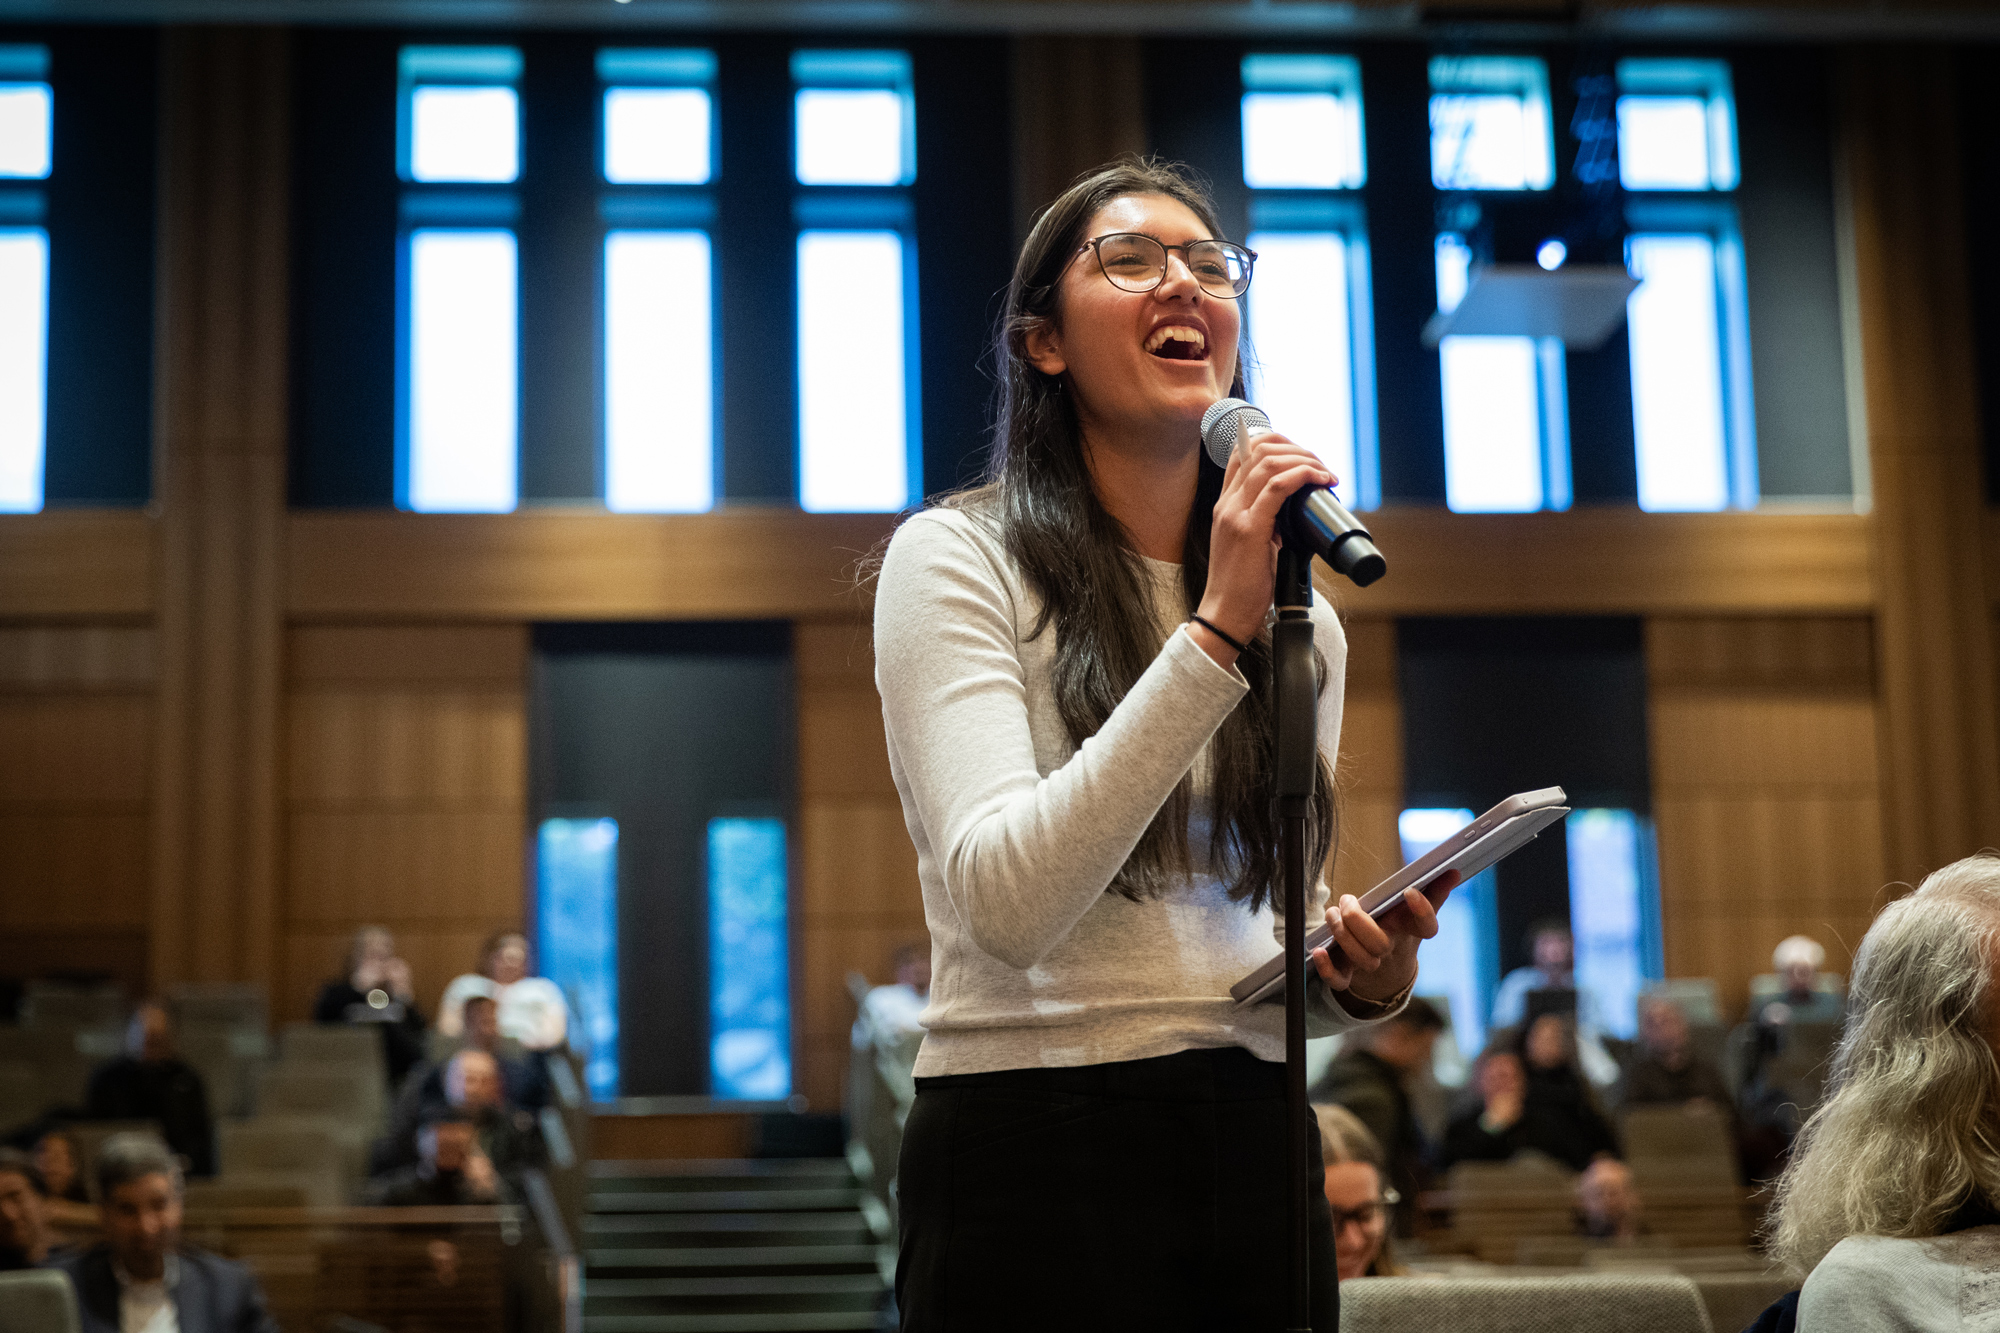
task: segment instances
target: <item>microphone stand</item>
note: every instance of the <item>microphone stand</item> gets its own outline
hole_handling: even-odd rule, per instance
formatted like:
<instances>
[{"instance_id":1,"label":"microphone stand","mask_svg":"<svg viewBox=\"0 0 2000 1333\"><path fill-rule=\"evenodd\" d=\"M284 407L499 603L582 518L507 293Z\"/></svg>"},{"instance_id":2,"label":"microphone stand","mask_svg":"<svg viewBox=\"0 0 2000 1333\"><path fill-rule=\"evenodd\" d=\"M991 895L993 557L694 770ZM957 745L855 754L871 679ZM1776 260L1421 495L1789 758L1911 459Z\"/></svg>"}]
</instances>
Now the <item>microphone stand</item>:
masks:
<instances>
[{"instance_id":1,"label":"microphone stand","mask_svg":"<svg viewBox=\"0 0 2000 1333\"><path fill-rule=\"evenodd\" d=\"M1283 1157L1290 1215L1289 1257L1290 1313L1287 1333L1311 1333L1311 1183L1306 1169L1312 1140L1305 1070L1306 984L1307 822L1317 769L1317 694L1313 655L1311 549L1287 537L1280 549L1274 591L1277 622L1273 628L1274 798L1279 824L1281 872L1284 880L1287 1131ZM1338 1309L1337 1273L1333 1298Z\"/></svg>"}]
</instances>

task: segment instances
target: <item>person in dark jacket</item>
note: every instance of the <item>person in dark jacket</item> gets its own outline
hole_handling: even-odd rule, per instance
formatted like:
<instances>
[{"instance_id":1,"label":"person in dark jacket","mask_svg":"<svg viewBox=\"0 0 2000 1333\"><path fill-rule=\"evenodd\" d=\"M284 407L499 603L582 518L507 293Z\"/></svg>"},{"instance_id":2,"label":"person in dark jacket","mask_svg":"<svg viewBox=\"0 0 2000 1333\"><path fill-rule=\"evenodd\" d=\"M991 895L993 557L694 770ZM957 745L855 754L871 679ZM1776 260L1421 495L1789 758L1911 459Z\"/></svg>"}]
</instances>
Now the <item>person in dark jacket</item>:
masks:
<instances>
[{"instance_id":1,"label":"person in dark jacket","mask_svg":"<svg viewBox=\"0 0 2000 1333\"><path fill-rule=\"evenodd\" d=\"M0 1148L0 1272L38 1267L47 1259L51 1244L45 1213L47 1189L40 1172L27 1154L12 1148Z\"/></svg>"},{"instance_id":2,"label":"person in dark jacket","mask_svg":"<svg viewBox=\"0 0 2000 1333\"><path fill-rule=\"evenodd\" d=\"M170 1149L186 1158L188 1174L202 1178L215 1173L215 1139L201 1074L178 1058L172 1021L164 1006L148 1000L137 1007L127 1028L125 1054L96 1069L90 1080L86 1099L88 1115L93 1119L148 1120L158 1123Z\"/></svg>"},{"instance_id":3,"label":"person in dark jacket","mask_svg":"<svg viewBox=\"0 0 2000 1333\"><path fill-rule=\"evenodd\" d=\"M379 1206L456 1206L506 1202L512 1195L497 1169L481 1146L478 1126L473 1116L462 1110L448 1109L432 1114L418 1133L419 1161L375 1180L368 1191L369 1202Z\"/></svg>"},{"instance_id":4,"label":"person in dark jacket","mask_svg":"<svg viewBox=\"0 0 2000 1333\"><path fill-rule=\"evenodd\" d=\"M254 1275L241 1264L181 1243L182 1183L180 1165L162 1142L144 1134L117 1134L104 1142L97 1161L96 1175L103 1206L104 1242L51 1261L51 1266L68 1274L77 1292L83 1333L117 1333L159 1326L177 1327L178 1333L279 1333Z\"/></svg>"},{"instance_id":5,"label":"person in dark jacket","mask_svg":"<svg viewBox=\"0 0 2000 1333\"><path fill-rule=\"evenodd\" d=\"M1721 1071L1692 1050L1689 1025L1678 1005L1663 996L1643 996L1639 1002L1640 1048L1619 1082L1617 1098L1620 1107L1651 1105L1682 1105L1696 1101L1707 1101L1726 1116L1733 1116L1733 1100Z\"/></svg>"},{"instance_id":6,"label":"person in dark jacket","mask_svg":"<svg viewBox=\"0 0 2000 1333\"><path fill-rule=\"evenodd\" d=\"M1407 1237L1413 1230L1416 1198L1423 1186L1428 1146L1414 1116L1406 1081L1429 1064L1443 1021L1436 1009L1421 998L1412 998L1399 1014L1353 1038L1355 1049L1342 1050L1310 1093L1312 1102L1342 1105L1361 1121L1384 1153L1388 1185L1401 1197L1395 1213L1395 1234Z\"/></svg>"},{"instance_id":7,"label":"person in dark jacket","mask_svg":"<svg viewBox=\"0 0 2000 1333\"><path fill-rule=\"evenodd\" d=\"M1525 1149L1539 1152L1579 1172L1600 1155L1618 1155L1615 1135L1594 1104L1572 1058L1566 1058L1567 1020L1546 1014L1531 1025L1525 1041L1506 1034L1480 1058L1476 1075L1481 1101L1453 1118L1447 1130L1440 1165L1447 1167L1466 1160L1506 1161Z\"/></svg>"},{"instance_id":8,"label":"person in dark jacket","mask_svg":"<svg viewBox=\"0 0 2000 1333\"><path fill-rule=\"evenodd\" d=\"M380 1031L388 1086L393 1093L407 1073L423 1059L426 1023L415 1002L410 966L397 955L393 935L379 926L365 926L357 930L349 950L343 975L324 984L312 1014L315 1022L373 1025Z\"/></svg>"}]
</instances>

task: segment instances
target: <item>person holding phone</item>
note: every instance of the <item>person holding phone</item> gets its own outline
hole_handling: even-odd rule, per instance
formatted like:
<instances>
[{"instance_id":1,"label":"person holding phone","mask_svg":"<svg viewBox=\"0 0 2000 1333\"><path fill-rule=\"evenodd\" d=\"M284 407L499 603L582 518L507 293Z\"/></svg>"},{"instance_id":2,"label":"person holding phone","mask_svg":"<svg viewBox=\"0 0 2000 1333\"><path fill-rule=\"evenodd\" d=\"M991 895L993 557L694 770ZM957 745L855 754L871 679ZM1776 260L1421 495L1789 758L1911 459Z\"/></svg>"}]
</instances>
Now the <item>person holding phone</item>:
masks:
<instances>
[{"instance_id":1,"label":"person holding phone","mask_svg":"<svg viewBox=\"0 0 2000 1333\"><path fill-rule=\"evenodd\" d=\"M1202 455L1198 423L1215 399L1243 395L1240 306L1256 257L1221 237L1210 201L1182 171L1129 159L1082 177L1040 215L1017 261L997 342L999 423L988 481L910 517L885 550L877 583L874 645L891 765L917 855L935 969L900 1166L901 1250L896 1289L904 1330L1281 1327L1286 1312L1283 1007L1234 1005L1229 986L1268 957L1283 928L1270 783L1269 633L1278 509L1300 487L1336 481L1316 454L1276 433L1252 437L1221 470ZM1402 1008L1447 887L1412 892L1379 922L1319 884L1313 900L1334 934L1312 957L1309 1007L1317 1033L1347 1030ZM1319 669L1319 770L1310 819L1311 864L1324 864L1335 842L1334 786L1346 649L1338 618L1322 598L1311 611ZM1333 1330L1334 1247L1317 1152L1295 1164L1314 1183L1314 1327Z\"/></svg>"}]
</instances>

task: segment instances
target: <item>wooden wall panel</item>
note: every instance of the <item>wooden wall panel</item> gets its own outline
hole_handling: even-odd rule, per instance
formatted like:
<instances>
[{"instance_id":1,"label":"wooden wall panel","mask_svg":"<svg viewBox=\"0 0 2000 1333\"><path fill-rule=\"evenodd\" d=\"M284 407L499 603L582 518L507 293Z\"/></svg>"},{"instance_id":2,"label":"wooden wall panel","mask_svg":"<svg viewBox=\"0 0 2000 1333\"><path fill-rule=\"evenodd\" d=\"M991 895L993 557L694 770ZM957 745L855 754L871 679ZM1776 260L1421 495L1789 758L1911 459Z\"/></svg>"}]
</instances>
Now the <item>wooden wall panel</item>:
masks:
<instances>
[{"instance_id":1,"label":"wooden wall panel","mask_svg":"<svg viewBox=\"0 0 2000 1333\"><path fill-rule=\"evenodd\" d=\"M150 629L127 625L0 625L0 851L0 975L31 977L66 971L109 973L136 995L148 986L149 816L153 750L155 639Z\"/></svg>"},{"instance_id":2,"label":"wooden wall panel","mask_svg":"<svg viewBox=\"0 0 2000 1333\"><path fill-rule=\"evenodd\" d=\"M1349 619L1346 624L1350 652L1337 778L1341 795L1341 837L1330 882L1338 893L1363 893L1402 864L1397 824L1404 793L1402 715L1396 663L1395 625L1387 620Z\"/></svg>"},{"instance_id":3,"label":"wooden wall panel","mask_svg":"<svg viewBox=\"0 0 2000 1333\"><path fill-rule=\"evenodd\" d=\"M352 930L365 923L391 928L416 975L419 1002L430 1014L449 979L470 968L487 933L521 925L525 908L526 697L527 636L524 627L305 626L291 632L288 647L285 895L279 1014L303 1017L319 984L336 973Z\"/></svg>"},{"instance_id":4,"label":"wooden wall panel","mask_svg":"<svg viewBox=\"0 0 2000 1333\"><path fill-rule=\"evenodd\" d=\"M859 971L878 984L892 980L892 955L901 944L927 939L915 857L889 771L878 695L875 690L869 622L859 619L799 623L795 629L799 754L798 944L795 950L799 1070L795 1084L817 1111L838 1107L854 1008L844 980L849 971Z\"/></svg>"},{"instance_id":5,"label":"wooden wall panel","mask_svg":"<svg viewBox=\"0 0 2000 1333\"><path fill-rule=\"evenodd\" d=\"M1651 753L1667 971L1670 976L1714 976L1730 1009L1744 1005L1750 976L1770 970L1770 951L1786 934L1810 933L1828 947L1830 967L1842 970L1882 897L1884 869L1870 622L1863 618L1653 619L1647 626Z\"/></svg>"},{"instance_id":6,"label":"wooden wall panel","mask_svg":"<svg viewBox=\"0 0 2000 1333\"><path fill-rule=\"evenodd\" d=\"M35 514L0 514L0 617L23 619L145 617L154 610L156 519L145 510L58 510Z\"/></svg>"}]
</instances>

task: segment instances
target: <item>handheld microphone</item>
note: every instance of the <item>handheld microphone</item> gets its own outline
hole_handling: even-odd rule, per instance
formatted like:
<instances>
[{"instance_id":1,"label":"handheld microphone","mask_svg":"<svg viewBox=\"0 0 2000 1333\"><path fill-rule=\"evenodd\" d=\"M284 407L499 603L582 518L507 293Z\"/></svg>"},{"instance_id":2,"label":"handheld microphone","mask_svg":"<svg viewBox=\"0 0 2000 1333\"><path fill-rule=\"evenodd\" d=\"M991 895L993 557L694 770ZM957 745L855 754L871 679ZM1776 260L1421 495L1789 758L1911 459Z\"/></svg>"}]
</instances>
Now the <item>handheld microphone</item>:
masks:
<instances>
[{"instance_id":1,"label":"handheld microphone","mask_svg":"<svg viewBox=\"0 0 2000 1333\"><path fill-rule=\"evenodd\" d=\"M1311 486L1294 493L1279 514L1280 536L1303 545L1333 569L1364 588L1386 573L1386 562L1367 529L1325 487ZM1205 413L1200 426L1202 442L1211 460L1224 468L1236 445L1249 435L1273 430L1268 417L1258 407L1238 398L1224 398L1215 402Z\"/></svg>"}]
</instances>

